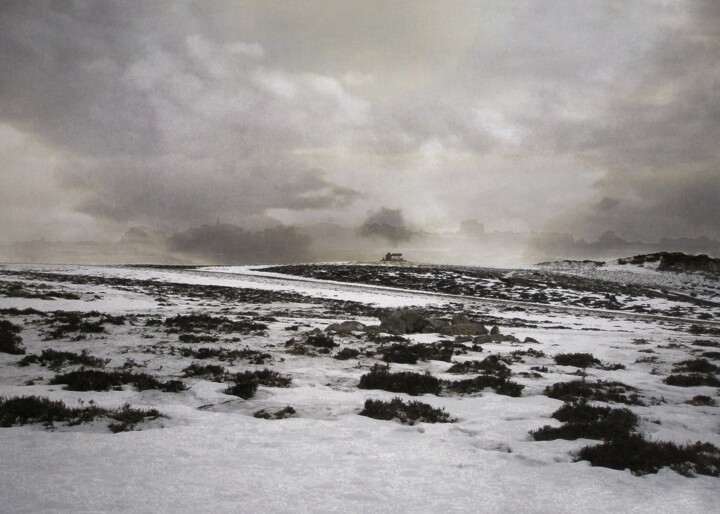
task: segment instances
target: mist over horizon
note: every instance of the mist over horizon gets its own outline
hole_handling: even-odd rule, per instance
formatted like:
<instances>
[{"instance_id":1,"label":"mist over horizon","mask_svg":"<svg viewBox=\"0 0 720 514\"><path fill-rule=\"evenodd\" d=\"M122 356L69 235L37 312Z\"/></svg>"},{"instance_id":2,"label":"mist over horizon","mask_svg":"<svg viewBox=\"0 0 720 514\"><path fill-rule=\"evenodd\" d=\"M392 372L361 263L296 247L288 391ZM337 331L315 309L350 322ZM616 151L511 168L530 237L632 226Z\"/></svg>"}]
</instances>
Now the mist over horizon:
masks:
<instances>
[{"instance_id":1,"label":"mist over horizon","mask_svg":"<svg viewBox=\"0 0 720 514\"><path fill-rule=\"evenodd\" d=\"M720 3L711 0L618 2L512 1L330 1L289 2L161 0L156 2L9 0L0 5L0 262L251 264L345 260L378 260L386 251L402 251L410 261L470 265L519 265L558 259L607 259L657 251L720 254Z\"/></svg>"}]
</instances>

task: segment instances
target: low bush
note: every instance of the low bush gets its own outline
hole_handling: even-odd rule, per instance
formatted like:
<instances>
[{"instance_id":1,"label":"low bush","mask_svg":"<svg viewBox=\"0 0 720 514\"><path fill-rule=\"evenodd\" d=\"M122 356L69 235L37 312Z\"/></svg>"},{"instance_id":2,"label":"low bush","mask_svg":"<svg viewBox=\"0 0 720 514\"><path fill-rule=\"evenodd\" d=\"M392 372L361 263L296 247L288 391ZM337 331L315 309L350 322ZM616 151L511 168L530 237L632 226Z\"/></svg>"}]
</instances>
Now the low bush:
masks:
<instances>
[{"instance_id":1,"label":"low bush","mask_svg":"<svg viewBox=\"0 0 720 514\"><path fill-rule=\"evenodd\" d=\"M705 358L695 358L697 359L686 360L678 362L672 369L672 372L703 373L716 373L720 368L717 366L711 363Z\"/></svg>"},{"instance_id":2,"label":"low bush","mask_svg":"<svg viewBox=\"0 0 720 514\"><path fill-rule=\"evenodd\" d=\"M340 360L346 360L351 359L357 357L361 354L360 350L355 349L346 347L341 349L338 353L334 355L334 358Z\"/></svg>"},{"instance_id":3,"label":"low bush","mask_svg":"<svg viewBox=\"0 0 720 514\"><path fill-rule=\"evenodd\" d=\"M42 351L40 355L34 354L25 356L18 364L21 366L27 366L33 362L42 366L46 366L52 369L57 369L66 364L73 365L79 365L103 368L111 359L103 359L90 355L87 350L83 350L80 354L66 351L59 351L51 349L47 349Z\"/></svg>"},{"instance_id":4,"label":"low bush","mask_svg":"<svg viewBox=\"0 0 720 514\"><path fill-rule=\"evenodd\" d=\"M418 422L429 423L450 423L456 421L443 409L435 408L428 404L422 402L416 401L405 402L401 399L397 397L389 401L376 400L370 399L366 400L363 410L358 414L375 419L382 420L391 420L396 419L404 424L413 425Z\"/></svg>"},{"instance_id":5,"label":"low bush","mask_svg":"<svg viewBox=\"0 0 720 514\"><path fill-rule=\"evenodd\" d=\"M315 333L310 333L305 340L305 344L312 346L316 348L322 348L331 349L335 347L339 346L332 337L326 334L321 332Z\"/></svg>"},{"instance_id":6,"label":"low bush","mask_svg":"<svg viewBox=\"0 0 720 514\"><path fill-rule=\"evenodd\" d=\"M170 333L188 333L198 331L216 331L226 333L233 333L248 334L265 330L269 327L264 323L260 323L250 320L235 320L222 316L213 316L205 314L197 314L181 315L179 314L173 317L165 319L164 323Z\"/></svg>"},{"instance_id":7,"label":"low bush","mask_svg":"<svg viewBox=\"0 0 720 514\"><path fill-rule=\"evenodd\" d=\"M21 327L12 323L12 322L5 320L0 320L0 352L15 355L20 355L25 354L25 348L21 345L22 339L18 334L21 332Z\"/></svg>"},{"instance_id":8,"label":"low bush","mask_svg":"<svg viewBox=\"0 0 720 514\"><path fill-rule=\"evenodd\" d=\"M362 376L358 387L361 389L380 389L392 392L404 393L415 396L427 393L439 395L441 391L441 381L427 372L423 374L412 372L407 372L391 373L388 367L375 365L370 372Z\"/></svg>"},{"instance_id":9,"label":"low bush","mask_svg":"<svg viewBox=\"0 0 720 514\"><path fill-rule=\"evenodd\" d=\"M481 373L498 377L508 377L511 371L507 364L507 360L501 356L497 355L490 355L481 361L474 360L457 363L450 367L447 371L449 373L458 374Z\"/></svg>"},{"instance_id":10,"label":"low bush","mask_svg":"<svg viewBox=\"0 0 720 514\"><path fill-rule=\"evenodd\" d=\"M229 349L213 347L191 348L183 347L178 349L182 356L202 360L215 358L221 361L227 361L232 364L235 360L242 359L247 360L252 364L265 364L266 359L271 361L272 357L269 353L265 353L248 348L239 349Z\"/></svg>"},{"instance_id":11,"label":"low bush","mask_svg":"<svg viewBox=\"0 0 720 514\"><path fill-rule=\"evenodd\" d=\"M595 382L587 382L583 380L576 380L572 381L556 383L546 387L543 393L549 397L561 400L565 402L571 402L583 399L588 400L619 403L634 405L644 405L638 394L636 388L619 382L599 380Z\"/></svg>"},{"instance_id":12,"label":"low bush","mask_svg":"<svg viewBox=\"0 0 720 514\"><path fill-rule=\"evenodd\" d=\"M603 439L607 440L626 437L636 428L639 419L633 412L626 408L617 409L599 406L593 406L582 400L578 402L566 403L553 413L552 417L565 423L559 427L554 427L547 425L530 433L536 441L563 439L572 440L580 438L597 439Z\"/></svg>"},{"instance_id":13,"label":"low bush","mask_svg":"<svg viewBox=\"0 0 720 514\"><path fill-rule=\"evenodd\" d=\"M587 460L594 466L599 466L619 470L630 469L635 475L644 475L656 472L662 468L667 467L684 476L693 476L697 474L715 476L720 475L720 449L709 443L697 443L689 445L677 445L671 442L659 442L647 441L639 434L632 434L627 437L604 442L598 445L584 447L578 452L577 460Z\"/></svg>"},{"instance_id":14,"label":"low bush","mask_svg":"<svg viewBox=\"0 0 720 514\"><path fill-rule=\"evenodd\" d=\"M148 419L155 419L163 416L160 412L154 409L146 410L134 409L128 403L115 410L102 409L91 403L90 407L81 407L71 408L61 401L54 401L42 397L31 396L0 399L0 427L9 427L27 424L42 423L48 427L53 427L56 422L64 422L69 426L90 422L98 418L105 417L114 420L109 425L110 430L115 433L123 431L133 430L137 424Z\"/></svg>"},{"instance_id":15,"label":"low bush","mask_svg":"<svg viewBox=\"0 0 720 514\"><path fill-rule=\"evenodd\" d=\"M179 392L186 389L185 385L179 380L170 380L166 382L162 382L150 375L143 373L137 373L116 370L110 371L81 369L57 375L50 380L50 385L62 384L66 385L65 389L75 391L107 391L112 389L117 390L121 389L123 385L129 384L135 386L139 391L155 389L167 392Z\"/></svg>"},{"instance_id":16,"label":"low bush","mask_svg":"<svg viewBox=\"0 0 720 514\"><path fill-rule=\"evenodd\" d=\"M566 366L570 366L582 368L601 366L601 362L590 353L567 353L565 354L558 354L553 357L556 364Z\"/></svg>"},{"instance_id":17,"label":"low bush","mask_svg":"<svg viewBox=\"0 0 720 514\"><path fill-rule=\"evenodd\" d=\"M713 374L690 373L692 374L686 374L670 375L663 380L664 384L680 387L688 387L703 386L720 387L720 381Z\"/></svg>"},{"instance_id":18,"label":"low bush","mask_svg":"<svg viewBox=\"0 0 720 514\"><path fill-rule=\"evenodd\" d=\"M701 354L701 356L708 359L719 360L720 360L720 352L716 351L706 351Z\"/></svg>"},{"instance_id":19,"label":"low bush","mask_svg":"<svg viewBox=\"0 0 720 514\"><path fill-rule=\"evenodd\" d=\"M285 419L293 416L296 414L296 410L290 406L286 406L286 407L273 413L268 412L264 409L258 411L253 414L255 418L266 419L270 419L274 420Z\"/></svg>"},{"instance_id":20,"label":"low bush","mask_svg":"<svg viewBox=\"0 0 720 514\"><path fill-rule=\"evenodd\" d=\"M212 335L208 335L204 334L200 335L191 333L184 333L180 334L178 338L180 342L191 344L200 343L210 343L219 341L219 337Z\"/></svg>"},{"instance_id":21,"label":"low bush","mask_svg":"<svg viewBox=\"0 0 720 514\"><path fill-rule=\"evenodd\" d=\"M184 377L201 377L216 382L222 382L227 373L223 366L210 364L204 364L193 362L191 365L183 369Z\"/></svg>"},{"instance_id":22,"label":"low bush","mask_svg":"<svg viewBox=\"0 0 720 514\"><path fill-rule=\"evenodd\" d=\"M692 344L695 346L705 347L720 348L720 341L704 340L695 340Z\"/></svg>"},{"instance_id":23,"label":"low bush","mask_svg":"<svg viewBox=\"0 0 720 514\"><path fill-rule=\"evenodd\" d=\"M457 381L446 381L445 386L451 392L458 394L471 394L479 392L486 388L491 388L498 394L514 397L519 397L525 386L509 380L507 378L490 375L482 375L469 379Z\"/></svg>"},{"instance_id":24,"label":"low bush","mask_svg":"<svg viewBox=\"0 0 720 514\"><path fill-rule=\"evenodd\" d=\"M717 406L717 402L712 398L708 396L704 395L697 395L684 403L696 406Z\"/></svg>"},{"instance_id":25,"label":"low bush","mask_svg":"<svg viewBox=\"0 0 720 514\"><path fill-rule=\"evenodd\" d=\"M222 392L245 399L249 399L253 397L259 385L271 387L289 387L292 378L266 368L261 370L246 371L232 375L231 380L232 384Z\"/></svg>"}]
</instances>

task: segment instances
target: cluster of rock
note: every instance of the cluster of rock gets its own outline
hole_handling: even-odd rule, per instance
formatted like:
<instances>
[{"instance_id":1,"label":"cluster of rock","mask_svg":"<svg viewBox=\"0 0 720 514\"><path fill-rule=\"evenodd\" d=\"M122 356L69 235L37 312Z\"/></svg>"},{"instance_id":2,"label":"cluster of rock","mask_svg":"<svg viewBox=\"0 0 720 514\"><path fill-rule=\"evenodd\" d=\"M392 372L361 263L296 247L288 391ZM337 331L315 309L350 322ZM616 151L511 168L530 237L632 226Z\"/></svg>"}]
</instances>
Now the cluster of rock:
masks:
<instances>
[{"instance_id":1,"label":"cluster of rock","mask_svg":"<svg viewBox=\"0 0 720 514\"><path fill-rule=\"evenodd\" d=\"M501 334L497 326L488 329L485 325L471 320L463 313L456 314L449 320L424 315L422 311L410 309L395 309L384 312L378 316L381 324L368 326L356 321L348 321L332 324L327 327L325 331L344 335L348 335L354 332L364 332L370 334L386 333L396 335L419 333L438 333L442 335L467 337L477 343L490 342L520 342L515 336Z\"/></svg>"}]
</instances>

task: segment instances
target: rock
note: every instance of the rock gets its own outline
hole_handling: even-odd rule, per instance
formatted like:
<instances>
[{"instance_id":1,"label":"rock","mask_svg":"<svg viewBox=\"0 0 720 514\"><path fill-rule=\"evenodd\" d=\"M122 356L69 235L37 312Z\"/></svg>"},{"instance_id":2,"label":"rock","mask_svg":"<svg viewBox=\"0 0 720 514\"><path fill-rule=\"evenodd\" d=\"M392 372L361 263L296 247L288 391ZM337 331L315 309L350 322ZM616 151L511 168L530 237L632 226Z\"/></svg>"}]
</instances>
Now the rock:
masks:
<instances>
[{"instance_id":1,"label":"rock","mask_svg":"<svg viewBox=\"0 0 720 514\"><path fill-rule=\"evenodd\" d=\"M343 334L349 334L353 332L362 331L366 329L365 325L357 321L345 321L340 323L334 323L328 326L325 330L327 332L333 332Z\"/></svg>"},{"instance_id":2,"label":"rock","mask_svg":"<svg viewBox=\"0 0 720 514\"><path fill-rule=\"evenodd\" d=\"M491 336L487 334L483 334L474 338L473 341L474 344L479 344L488 343L492 342Z\"/></svg>"},{"instance_id":3,"label":"rock","mask_svg":"<svg viewBox=\"0 0 720 514\"><path fill-rule=\"evenodd\" d=\"M532 343L539 344L539 341L531 337L526 337L523 341L523 343Z\"/></svg>"},{"instance_id":4,"label":"rock","mask_svg":"<svg viewBox=\"0 0 720 514\"><path fill-rule=\"evenodd\" d=\"M482 335L486 330L484 326L478 323L466 323L464 324L456 324L444 327L440 330L440 334L451 336L460 336L464 335L467 336Z\"/></svg>"},{"instance_id":5,"label":"rock","mask_svg":"<svg viewBox=\"0 0 720 514\"><path fill-rule=\"evenodd\" d=\"M385 318L381 323L379 328L381 332L385 332L390 334L394 334L398 335L407 333L406 325L401 319L397 318Z\"/></svg>"},{"instance_id":6,"label":"rock","mask_svg":"<svg viewBox=\"0 0 720 514\"><path fill-rule=\"evenodd\" d=\"M500 331L496 324L491 328L490 333L491 335L495 335L500 334Z\"/></svg>"},{"instance_id":7,"label":"rock","mask_svg":"<svg viewBox=\"0 0 720 514\"><path fill-rule=\"evenodd\" d=\"M461 313L454 315L451 322L454 325L463 324L467 324L471 323L471 321L465 314Z\"/></svg>"},{"instance_id":8,"label":"rock","mask_svg":"<svg viewBox=\"0 0 720 514\"><path fill-rule=\"evenodd\" d=\"M423 333L440 333L441 330L446 327L449 327L450 325L448 321L437 318L431 318L425 318L425 325L422 330Z\"/></svg>"}]
</instances>

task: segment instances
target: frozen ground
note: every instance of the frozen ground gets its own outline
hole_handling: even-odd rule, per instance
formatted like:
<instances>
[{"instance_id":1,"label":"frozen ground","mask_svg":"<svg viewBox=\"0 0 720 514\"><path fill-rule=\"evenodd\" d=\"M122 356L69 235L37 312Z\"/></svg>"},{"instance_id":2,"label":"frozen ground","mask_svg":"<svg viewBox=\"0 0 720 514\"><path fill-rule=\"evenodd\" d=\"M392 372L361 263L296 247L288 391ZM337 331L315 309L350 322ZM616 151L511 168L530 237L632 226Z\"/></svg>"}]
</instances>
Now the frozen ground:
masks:
<instances>
[{"instance_id":1,"label":"frozen ground","mask_svg":"<svg viewBox=\"0 0 720 514\"><path fill-rule=\"evenodd\" d=\"M504 283L507 299L425 291L392 290L387 275L379 288L316 278L304 280L242 268L166 268L14 265L0 267L0 318L18 325L27 356L51 350L88 353L108 361L105 368L147 373L162 380L179 379L189 388L181 392L139 391L129 385L111 391L70 391L48 382L57 374L80 368L66 363L53 368L35 363L18 367L23 355L0 354L0 395L7 397L38 395L79 407L94 404L111 409L129 402L134 408L157 408L165 417L139 423L134 431L112 434L105 419L69 427L58 421L52 429L36 423L0 429L0 495L3 512L73 511L194 512L713 512L720 497L717 478L700 475L691 479L668 469L644 476L574 461L579 448L599 443L590 439L534 441L528 431L562 424L550 415L564 403L543 394L547 385L579 379L582 369L554 364L553 356L562 353L591 353L605 364L623 364L625 369L586 368L586 381L613 380L636 387L642 404L627 406L641 418L637 430L651 440L690 443L701 441L720 446L720 407L685 403L695 396L718 397L716 386L677 387L663 382L678 362L707 355L717 365L720 330L713 305L681 304L693 312L665 309L666 297L641 299L651 310L561 308L576 305L582 294L557 280L558 302L532 302L532 295L548 289L528 290L530 282L497 281L482 274L483 287L499 294ZM520 397L503 396L488 389L472 394L441 393L418 396L357 388L360 378L381 360L383 340L361 332L333 335L336 346L328 353L287 343L336 322L351 320L377 326L380 309L414 307L441 319L462 313L517 339L476 344L458 339L468 353L455 352L453 363L532 350L510 363L512 381L525 386ZM223 392L229 384L186 375L184 370L193 362L223 366L227 373L268 368L293 378L289 388L260 386L253 397L246 400ZM456 423L407 425L358 415L366 399L416 399L447 411ZM391 371L427 371L448 382L468 377L449 374L450 362L430 360L411 364L390 364ZM191 313L227 318L232 329L208 326L177 328L168 320ZM201 348L247 351L234 359L196 358ZM428 344L456 339L435 333L405 334L410 343ZM287 419L259 419L257 411L275 412L291 405L296 413ZM66 323L60 311L75 311L94 331ZM342 349L360 349L360 355L345 361L332 358ZM617 300L624 308L640 300L628 296ZM466 283L479 275L464 274ZM388 276L400 271L386 266Z\"/></svg>"}]
</instances>

